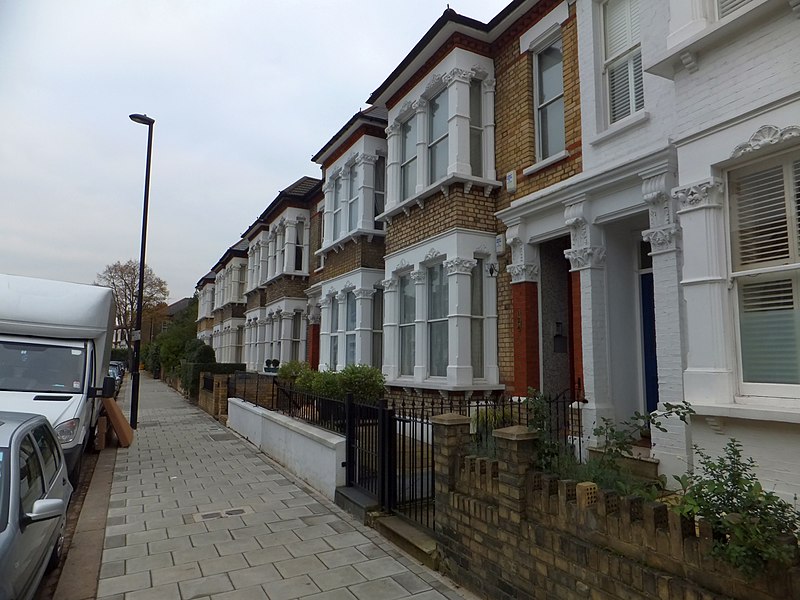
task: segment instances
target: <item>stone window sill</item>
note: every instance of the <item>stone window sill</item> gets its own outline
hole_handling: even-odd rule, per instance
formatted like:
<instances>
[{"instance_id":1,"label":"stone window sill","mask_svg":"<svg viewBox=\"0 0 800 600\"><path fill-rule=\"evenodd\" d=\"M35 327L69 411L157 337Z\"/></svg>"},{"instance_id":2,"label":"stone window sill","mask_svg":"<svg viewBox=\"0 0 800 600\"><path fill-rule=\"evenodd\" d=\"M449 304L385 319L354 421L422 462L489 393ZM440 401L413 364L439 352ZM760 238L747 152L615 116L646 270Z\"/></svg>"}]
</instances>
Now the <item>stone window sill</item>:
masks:
<instances>
[{"instance_id":1,"label":"stone window sill","mask_svg":"<svg viewBox=\"0 0 800 600\"><path fill-rule=\"evenodd\" d=\"M601 144L629 130L639 126L648 121L650 117L648 111L641 110L611 125L603 131L598 133L595 137L589 140L589 144L593 146Z\"/></svg>"},{"instance_id":2,"label":"stone window sill","mask_svg":"<svg viewBox=\"0 0 800 600\"><path fill-rule=\"evenodd\" d=\"M524 176L529 176L550 166L570 156L568 150L564 150L556 154L525 168L522 172Z\"/></svg>"}]
</instances>

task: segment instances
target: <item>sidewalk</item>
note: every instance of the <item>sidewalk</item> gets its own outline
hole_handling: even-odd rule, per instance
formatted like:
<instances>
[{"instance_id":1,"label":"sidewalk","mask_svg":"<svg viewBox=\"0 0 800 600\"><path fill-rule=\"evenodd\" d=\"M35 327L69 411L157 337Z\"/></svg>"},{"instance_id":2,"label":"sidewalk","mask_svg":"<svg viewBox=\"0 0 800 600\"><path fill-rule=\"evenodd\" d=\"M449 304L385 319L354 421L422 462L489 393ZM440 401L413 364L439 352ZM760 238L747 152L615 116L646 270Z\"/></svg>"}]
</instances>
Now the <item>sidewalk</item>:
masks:
<instances>
[{"instance_id":1,"label":"sidewalk","mask_svg":"<svg viewBox=\"0 0 800 600\"><path fill-rule=\"evenodd\" d=\"M162 382L143 376L141 380L138 428L132 447L118 450L111 491L97 598L120 600L187 600L197 598L220 600L285 600L296 598L312 600L434 600L474 597L405 555L375 531L359 523L292 476L250 444L189 403ZM129 408L129 400L121 400L124 408Z\"/></svg>"}]
</instances>

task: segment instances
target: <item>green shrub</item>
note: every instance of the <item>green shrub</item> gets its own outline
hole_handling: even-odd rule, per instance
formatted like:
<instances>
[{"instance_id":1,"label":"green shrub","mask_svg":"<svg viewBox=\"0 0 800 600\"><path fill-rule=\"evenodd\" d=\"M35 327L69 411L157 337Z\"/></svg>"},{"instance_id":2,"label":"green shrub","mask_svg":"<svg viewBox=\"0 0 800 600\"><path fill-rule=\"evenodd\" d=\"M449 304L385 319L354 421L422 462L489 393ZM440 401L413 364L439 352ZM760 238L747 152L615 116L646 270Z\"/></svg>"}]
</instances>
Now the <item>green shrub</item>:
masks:
<instances>
[{"instance_id":1,"label":"green shrub","mask_svg":"<svg viewBox=\"0 0 800 600\"><path fill-rule=\"evenodd\" d=\"M311 371L310 367L307 363L295 360L294 360L281 364L277 372L277 376L280 380L294 383L300 375L307 371Z\"/></svg>"},{"instance_id":2,"label":"green shrub","mask_svg":"<svg viewBox=\"0 0 800 600\"><path fill-rule=\"evenodd\" d=\"M374 402L379 400L383 396L385 379L381 371L373 367L365 365L348 365L338 374L340 381L341 390L344 395L351 394L355 400Z\"/></svg>"},{"instance_id":3,"label":"green shrub","mask_svg":"<svg viewBox=\"0 0 800 600\"><path fill-rule=\"evenodd\" d=\"M756 465L752 458L743 459L741 443L732 438L725 446L723 454L715 459L696 447L702 473L675 478L684 489L684 495L675 509L684 516L701 517L709 523L714 533L712 555L732 565L750 580L763 573L771 566L789 566L794 560L797 550L797 537L800 530L800 515L795 508L772 492L764 490L753 472Z\"/></svg>"},{"instance_id":4,"label":"green shrub","mask_svg":"<svg viewBox=\"0 0 800 600\"><path fill-rule=\"evenodd\" d=\"M314 373L311 380L311 387L310 392L317 395L335 399L344 399L345 395L342 388L339 374L332 371L319 371Z\"/></svg>"},{"instance_id":5,"label":"green shrub","mask_svg":"<svg viewBox=\"0 0 800 600\"><path fill-rule=\"evenodd\" d=\"M492 457L496 456L496 440L493 435L493 430L513 425L514 424L512 407L496 407L488 406L477 409L472 415L473 435L473 445L472 452L478 455Z\"/></svg>"}]
</instances>

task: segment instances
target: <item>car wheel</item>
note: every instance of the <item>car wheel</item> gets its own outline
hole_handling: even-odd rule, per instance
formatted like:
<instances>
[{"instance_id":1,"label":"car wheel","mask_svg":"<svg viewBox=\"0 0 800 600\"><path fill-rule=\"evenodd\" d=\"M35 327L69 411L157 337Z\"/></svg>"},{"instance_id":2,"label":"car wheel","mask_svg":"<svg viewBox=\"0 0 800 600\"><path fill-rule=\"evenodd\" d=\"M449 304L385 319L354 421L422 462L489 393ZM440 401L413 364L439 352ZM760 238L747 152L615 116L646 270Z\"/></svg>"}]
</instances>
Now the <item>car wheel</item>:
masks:
<instances>
[{"instance_id":1,"label":"car wheel","mask_svg":"<svg viewBox=\"0 0 800 600\"><path fill-rule=\"evenodd\" d=\"M59 532L59 536L53 549L47 566L47 571L51 571L58 567L63 554L64 538L63 532Z\"/></svg>"}]
</instances>

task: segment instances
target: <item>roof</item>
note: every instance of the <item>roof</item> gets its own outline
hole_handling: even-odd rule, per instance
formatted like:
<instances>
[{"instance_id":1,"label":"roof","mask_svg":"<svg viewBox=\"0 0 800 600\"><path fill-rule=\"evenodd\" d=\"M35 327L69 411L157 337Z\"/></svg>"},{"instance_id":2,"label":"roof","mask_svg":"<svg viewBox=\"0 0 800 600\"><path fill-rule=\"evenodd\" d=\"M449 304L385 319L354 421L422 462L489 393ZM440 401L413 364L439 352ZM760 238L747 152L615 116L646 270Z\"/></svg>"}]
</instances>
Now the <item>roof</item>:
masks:
<instances>
[{"instance_id":1,"label":"roof","mask_svg":"<svg viewBox=\"0 0 800 600\"><path fill-rule=\"evenodd\" d=\"M384 129L388 121L388 112L383 106L372 106L364 110L360 110L348 120L345 124L311 159L314 162L324 161L338 146L338 142L344 141L350 135L346 135L356 130L356 126L362 123L372 123Z\"/></svg>"},{"instance_id":2,"label":"roof","mask_svg":"<svg viewBox=\"0 0 800 600\"><path fill-rule=\"evenodd\" d=\"M215 280L215 274L213 271L209 271L208 273L198 280L196 288L200 288L206 283L213 283Z\"/></svg>"},{"instance_id":3,"label":"roof","mask_svg":"<svg viewBox=\"0 0 800 600\"><path fill-rule=\"evenodd\" d=\"M446 30L465 32L482 41L490 42L497 38L505 29L509 21L515 20L518 16L517 12L527 4L536 4L530 0L514 0L490 21L486 23L461 15L451 8L447 8L409 53L367 100L368 104L385 104L387 100L406 79L422 65L416 64L424 57L436 51L442 42L434 44L439 34Z\"/></svg>"},{"instance_id":4,"label":"roof","mask_svg":"<svg viewBox=\"0 0 800 600\"><path fill-rule=\"evenodd\" d=\"M176 315L185 309L186 309L192 300L193 299L188 297L177 301L171 304L167 308L167 315L171 317Z\"/></svg>"},{"instance_id":5,"label":"roof","mask_svg":"<svg viewBox=\"0 0 800 600\"><path fill-rule=\"evenodd\" d=\"M320 179L307 176L303 176L283 190L279 191L278 195L273 199L267 207L251 225L243 232L242 237L245 243L245 251L247 248L249 239L252 234L269 224L269 216L281 207L282 203L292 200L304 201L310 198L321 190L322 180Z\"/></svg>"},{"instance_id":6,"label":"roof","mask_svg":"<svg viewBox=\"0 0 800 600\"><path fill-rule=\"evenodd\" d=\"M216 273L224 265L232 259L238 257L243 258L247 258L248 243L246 239L242 239L227 249L217 262L212 269L212 272Z\"/></svg>"},{"instance_id":7,"label":"roof","mask_svg":"<svg viewBox=\"0 0 800 600\"><path fill-rule=\"evenodd\" d=\"M23 424L36 419L41 419L45 422L47 422L46 418L40 415L29 413L4 411L0 411L0 447L8 447L10 443L11 435Z\"/></svg>"}]
</instances>

